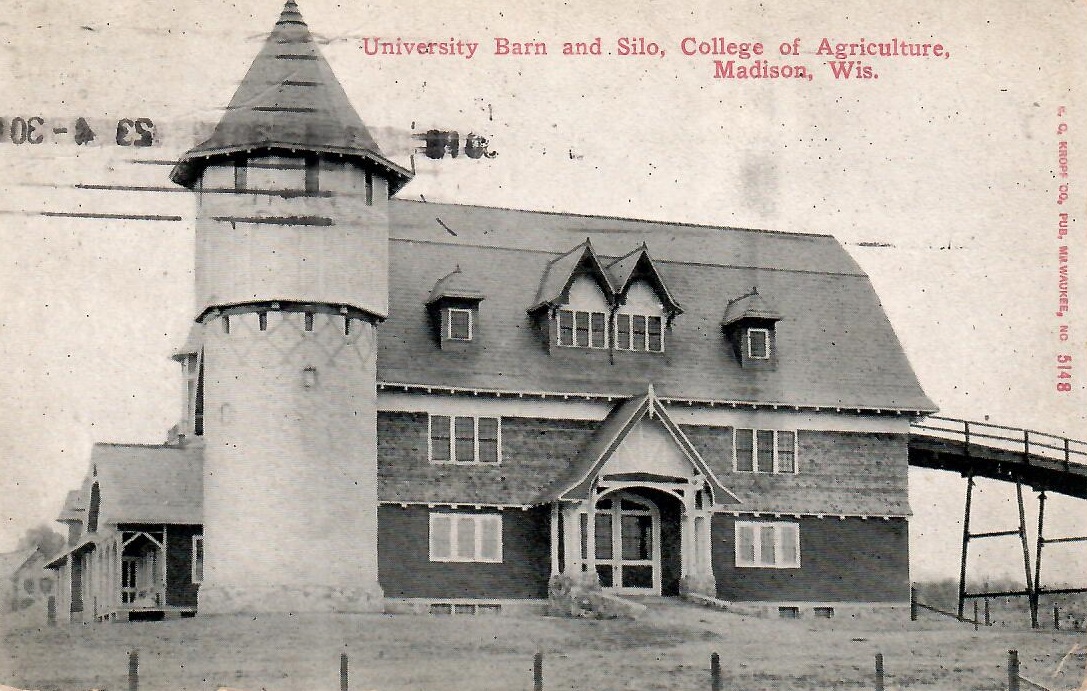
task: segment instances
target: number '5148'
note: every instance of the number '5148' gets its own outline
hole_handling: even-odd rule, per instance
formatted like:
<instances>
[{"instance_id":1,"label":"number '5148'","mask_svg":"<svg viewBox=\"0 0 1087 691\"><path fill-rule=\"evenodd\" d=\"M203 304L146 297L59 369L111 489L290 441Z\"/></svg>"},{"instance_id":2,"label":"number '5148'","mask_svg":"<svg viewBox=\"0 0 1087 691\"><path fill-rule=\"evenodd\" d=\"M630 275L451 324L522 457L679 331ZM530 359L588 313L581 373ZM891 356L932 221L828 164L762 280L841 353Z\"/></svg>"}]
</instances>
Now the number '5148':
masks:
<instances>
[{"instance_id":1,"label":"number '5148'","mask_svg":"<svg viewBox=\"0 0 1087 691\"><path fill-rule=\"evenodd\" d=\"M1059 354L1056 356L1057 362L1057 378L1060 380L1067 380L1072 378L1071 369L1072 356L1068 354ZM1071 391L1071 383L1068 381L1058 381L1056 385L1057 392L1067 392Z\"/></svg>"}]
</instances>

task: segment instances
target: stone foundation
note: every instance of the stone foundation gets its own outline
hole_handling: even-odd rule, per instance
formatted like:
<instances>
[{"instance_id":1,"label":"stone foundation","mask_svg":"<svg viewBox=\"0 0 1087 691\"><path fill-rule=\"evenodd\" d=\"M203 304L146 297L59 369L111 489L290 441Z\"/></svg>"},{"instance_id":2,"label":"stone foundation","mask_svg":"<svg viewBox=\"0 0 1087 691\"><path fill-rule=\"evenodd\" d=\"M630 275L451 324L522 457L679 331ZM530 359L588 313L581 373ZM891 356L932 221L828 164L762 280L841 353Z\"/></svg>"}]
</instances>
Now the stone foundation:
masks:
<instances>
[{"instance_id":1,"label":"stone foundation","mask_svg":"<svg viewBox=\"0 0 1087 691\"><path fill-rule=\"evenodd\" d=\"M679 588L679 592L681 596L685 596L689 594L703 595L711 597L716 597L716 580L712 574L696 574L685 575L680 579Z\"/></svg>"},{"instance_id":2,"label":"stone foundation","mask_svg":"<svg viewBox=\"0 0 1087 691\"><path fill-rule=\"evenodd\" d=\"M272 613L380 613L384 611L384 598L381 588L376 583L369 587L293 586L284 585L278 586L243 587L203 585L199 588L198 613L203 614Z\"/></svg>"},{"instance_id":3,"label":"stone foundation","mask_svg":"<svg viewBox=\"0 0 1087 691\"><path fill-rule=\"evenodd\" d=\"M910 603L800 602L793 601L783 602L757 602L729 601L693 592L683 594L684 599L694 603L730 612L735 614L763 618L780 618L809 620L830 619L840 619L886 622L908 622L910 615Z\"/></svg>"}]
</instances>

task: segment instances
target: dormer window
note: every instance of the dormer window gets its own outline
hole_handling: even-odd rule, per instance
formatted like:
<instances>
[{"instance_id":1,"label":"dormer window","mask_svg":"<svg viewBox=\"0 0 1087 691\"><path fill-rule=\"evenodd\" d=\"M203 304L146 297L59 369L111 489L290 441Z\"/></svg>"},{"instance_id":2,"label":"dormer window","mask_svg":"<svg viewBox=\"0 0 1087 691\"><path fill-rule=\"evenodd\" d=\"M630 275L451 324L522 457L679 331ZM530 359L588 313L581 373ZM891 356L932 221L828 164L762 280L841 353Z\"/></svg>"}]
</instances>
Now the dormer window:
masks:
<instances>
[{"instance_id":1,"label":"dormer window","mask_svg":"<svg viewBox=\"0 0 1087 691\"><path fill-rule=\"evenodd\" d=\"M657 316L622 314L616 314L616 349L623 350L657 352L663 352L663 321L661 317Z\"/></svg>"},{"instance_id":2,"label":"dormer window","mask_svg":"<svg viewBox=\"0 0 1087 691\"><path fill-rule=\"evenodd\" d=\"M450 273L438 280L431 292L426 304L438 338L439 346L443 349L464 349L470 347L472 342L478 340L480 304L484 298L483 294L473 286L471 281L458 266Z\"/></svg>"},{"instance_id":3,"label":"dormer window","mask_svg":"<svg viewBox=\"0 0 1087 691\"><path fill-rule=\"evenodd\" d=\"M770 330L765 328L748 328L746 333L747 355L750 358L756 360L768 360L771 358L770 345Z\"/></svg>"},{"instance_id":4,"label":"dormer window","mask_svg":"<svg viewBox=\"0 0 1087 691\"><path fill-rule=\"evenodd\" d=\"M654 287L645 280L636 280L628 286L625 295L625 300L617 309L614 328L616 349L623 350L649 352L664 352L664 340L665 308Z\"/></svg>"},{"instance_id":5,"label":"dormer window","mask_svg":"<svg viewBox=\"0 0 1087 691\"><path fill-rule=\"evenodd\" d=\"M758 292L757 288L753 288L751 292L728 302L722 324L722 328L726 338L731 343L741 367L745 369L775 369L777 361L777 339L776 324L783 318L770 304L768 300Z\"/></svg>"},{"instance_id":6,"label":"dormer window","mask_svg":"<svg viewBox=\"0 0 1087 691\"><path fill-rule=\"evenodd\" d=\"M473 311L470 309L450 307L446 309L448 313L445 319L447 325L446 338L453 340L464 341L471 341L473 334Z\"/></svg>"},{"instance_id":7,"label":"dormer window","mask_svg":"<svg viewBox=\"0 0 1087 691\"><path fill-rule=\"evenodd\" d=\"M607 328L607 316L605 312L561 309L555 313L558 325L557 334L557 342L559 346L590 348L604 348L608 347Z\"/></svg>"},{"instance_id":8,"label":"dormer window","mask_svg":"<svg viewBox=\"0 0 1087 691\"><path fill-rule=\"evenodd\" d=\"M644 244L640 247L605 266L588 240L548 264L535 303L527 310L539 319L538 324L548 324L548 342L551 347L601 349L659 353L664 351L664 332L671 319L682 310L667 289Z\"/></svg>"}]
</instances>

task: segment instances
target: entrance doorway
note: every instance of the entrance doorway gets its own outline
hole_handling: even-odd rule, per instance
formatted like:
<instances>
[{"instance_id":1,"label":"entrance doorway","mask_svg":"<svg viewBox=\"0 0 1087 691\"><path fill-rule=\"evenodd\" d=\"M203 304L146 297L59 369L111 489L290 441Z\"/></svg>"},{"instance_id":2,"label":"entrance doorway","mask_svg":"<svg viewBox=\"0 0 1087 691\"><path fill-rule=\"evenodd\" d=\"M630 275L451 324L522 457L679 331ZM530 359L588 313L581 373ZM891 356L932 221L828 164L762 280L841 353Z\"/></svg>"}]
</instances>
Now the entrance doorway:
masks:
<instances>
[{"instance_id":1,"label":"entrance doorway","mask_svg":"<svg viewBox=\"0 0 1087 691\"><path fill-rule=\"evenodd\" d=\"M647 498L620 490L599 500L595 508L595 561L597 573L602 587L619 593L658 595L661 593L661 518L657 506Z\"/></svg>"}]
</instances>

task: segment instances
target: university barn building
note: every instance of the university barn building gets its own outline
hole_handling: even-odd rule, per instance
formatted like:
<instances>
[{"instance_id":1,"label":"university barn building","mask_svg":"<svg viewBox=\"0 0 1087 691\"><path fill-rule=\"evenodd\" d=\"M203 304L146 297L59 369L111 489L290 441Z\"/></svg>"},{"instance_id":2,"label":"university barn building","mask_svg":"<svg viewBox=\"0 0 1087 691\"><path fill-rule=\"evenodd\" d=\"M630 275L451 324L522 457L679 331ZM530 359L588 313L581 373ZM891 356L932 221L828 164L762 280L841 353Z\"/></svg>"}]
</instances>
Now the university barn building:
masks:
<instances>
[{"instance_id":1,"label":"university barn building","mask_svg":"<svg viewBox=\"0 0 1087 691\"><path fill-rule=\"evenodd\" d=\"M196 196L196 302L191 335L175 355L184 383L182 420L163 445L96 444L84 484L69 494L59 519L69 526L69 549L50 564L59 572L59 611L78 621L190 616L197 612L400 611L479 612L541 605L553 590L594 581L611 594L698 594L762 610L807 616L893 607L909 602L907 432L911 418L932 412L867 276L833 237L396 200L412 173L384 157L315 44L293 0L289 1L210 139L183 155L170 176Z\"/></svg>"}]
</instances>

